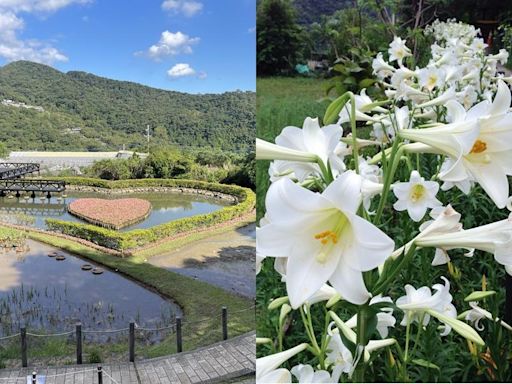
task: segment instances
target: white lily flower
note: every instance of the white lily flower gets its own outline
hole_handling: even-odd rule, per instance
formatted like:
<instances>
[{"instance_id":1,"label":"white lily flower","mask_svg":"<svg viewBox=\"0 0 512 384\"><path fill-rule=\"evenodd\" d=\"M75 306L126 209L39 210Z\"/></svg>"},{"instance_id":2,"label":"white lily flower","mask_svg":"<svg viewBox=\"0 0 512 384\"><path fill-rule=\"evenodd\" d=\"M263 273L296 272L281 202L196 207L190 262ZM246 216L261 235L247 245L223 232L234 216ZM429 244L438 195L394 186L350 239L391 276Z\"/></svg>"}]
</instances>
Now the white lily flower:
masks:
<instances>
[{"instance_id":1,"label":"white lily flower","mask_svg":"<svg viewBox=\"0 0 512 384\"><path fill-rule=\"evenodd\" d=\"M351 374L354 368L354 360L352 354L348 348L343 344L339 331L336 328L335 331L330 331L330 336L327 348L326 363L333 365L333 378L337 383L342 373Z\"/></svg>"},{"instance_id":2,"label":"white lily flower","mask_svg":"<svg viewBox=\"0 0 512 384\"><path fill-rule=\"evenodd\" d=\"M274 144L261 139L256 138L256 158L259 160L272 160L279 159L291 161L308 162L314 163L319 159L316 155L308 152L291 149Z\"/></svg>"},{"instance_id":3,"label":"white lily flower","mask_svg":"<svg viewBox=\"0 0 512 384\"><path fill-rule=\"evenodd\" d=\"M500 49L498 54L488 56L488 59L490 59L498 61L503 65L508 61L509 54L507 50L505 49Z\"/></svg>"},{"instance_id":4,"label":"white lily flower","mask_svg":"<svg viewBox=\"0 0 512 384\"><path fill-rule=\"evenodd\" d=\"M484 318L489 320L498 322L505 328L510 331L512 331L512 327L507 323L499 318L494 318L492 314L488 311L478 306L478 302L470 302L469 304L472 309L466 312L464 318L467 321L471 322L474 327L479 331L484 331L484 326L479 322Z\"/></svg>"},{"instance_id":5,"label":"white lily flower","mask_svg":"<svg viewBox=\"0 0 512 384\"><path fill-rule=\"evenodd\" d=\"M454 210L450 205L446 207L439 206L431 210L430 215L434 220L430 220L423 223L419 226L420 233L413 241L422 236L432 235L434 233L443 233L454 232L462 230L462 226L459 222L461 215ZM450 258L446 250L442 248L436 248L434 258L432 262L433 266L443 265L449 262Z\"/></svg>"},{"instance_id":6,"label":"white lily flower","mask_svg":"<svg viewBox=\"0 0 512 384\"><path fill-rule=\"evenodd\" d=\"M398 211L408 210L407 211L412 220L418 222L423 218L428 208L434 208L443 204L435 197L439 189L439 183L432 181L427 181L416 171L412 171L409 182L399 182L394 184L393 191L398 200L398 201L394 203L393 208Z\"/></svg>"},{"instance_id":7,"label":"white lily flower","mask_svg":"<svg viewBox=\"0 0 512 384\"><path fill-rule=\"evenodd\" d=\"M396 319L393 315L393 307L385 307L381 309L381 312L377 313L377 330L382 338L384 339L388 336L390 327L394 327L396 323ZM392 299L389 297L384 297L380 294L370 299L370 305L381 302L387 302L392 303ZM344 323L351 328L356 328L357 324L357 315L355 315Z\"/></svg>"},{"instance_id":8,"label":"white lily flower","mask_svg":"<svg viewBox=\"0 0 512 384\"><path fill-rule=\"evenodd\" d=\"M406 313L400 325L405 325L413 321L419 322L422 316L423 320L422 326L428 325L431 315L435 316L445 324L443 324L441 336L446 336L451 330L454 323L451 319L456 319L457 315L456 309L451 302L453 298L449 292L450 284L446 278L440 277L445 281L445 285L439 284L435 284L432 288L437 292L432 296L431 291L427 286L416 289L410 285L405 285L406 295L401 297L396 301L396 305Z\"/></svg>"},{"instance_id":9,"label":"white lily flower","mask_svg":"<svg viewBox=\"0 0 512 384\"><path fill-rule=\"evenodd\" d=\"M333 383L331 376L328 371L322 370L315 371L311 365L306 365L300 364L295 366L291 369L291 373L296 377L299 383Z\"/></svg>"},{"instance_id":10,"label":"white lily flower","mask_svg":"<svg viewBox=\"0 0 512 384\"><path fill-rule=\"evenodd\" d=\"M456 92L454 88L450 88L444 92L440 95L433 99L420 104L416 107L421 108L430 107L434 106L443 105L450 100L454 100L456 96Z\"/></svg>"},{"instance_id":11,"label":"white lily flower","mask_svg":"<svg viewBox=\"0 0 512 384\"><path fill-rule=\"evenodd\" d=\"M256 383L287 383L291 382L291 377L288 371L282 368L278 369L279 366L289 359L307 348L308 344L302 343L288 350L256 359ZM283 381L283 379L288 379L288 381ZM280 381L271 381L278 379ZM288 372L288 375L285 373Z\"/></svg>"},{"instance_id":12,"label":"white lily flower","mask_svg":"<svg viewBox=\"0 0 512 384\"><path fill-rule=\"evenodd\" d=\"M404 58L412 55L410 49L405 45L405 41L400 38L395 36L392 42L390 43L388 51L389 55L389 61L398 61L400 64Z\"/></svg>"},{"instance_id":13,"label":"white lily flower","mask_svg":"<svg viewBox=\"0 0 512 384\"><path fill-rule=\"evenodd\" d=\"M456 232L442 234L442 233L426 235L416 238L415 243L421 247L436 247L446 249L464 248L468 249L472 248L495 254L494 257L497 262L505 266L512 265L512 214L509 218L489 224L469 229Z\"/></svg>"},{"instance_id":14,"label":"white lily flower","mask_svg":"<svg viewBox=\"0 0 512 384\"><path fill-rule=\"evenodd\" d=\"M271 162L268 171L271 182L275 182L281 178L285 178L296 179L296 177L293 170L290 166L289 162L287 161L276 160Z\"/></svg>"},{"instance_id":15,"label":"white lily flower","mask_svg":"<svg viewBox=\"0 0 512 384\"><path fill-rule=\"evenodd\" d=\"M380 340L370 340L364 349L364 353L360 353L359 356L354 357L348 348L344 345L340 335L340 331L352 342L356 343L356 334L349 328L335 315L334 316L335 322L331 323L328 328L329 341L327 349L326 362L327 363L333 366L332 375L333 381L337 383L342 373L346 373L351 376L360 358L364 358L364 361L369 361L371 353L377 350L395 344L396 340L392 338ZM334 326L335 325L343 325L344 329L340 329Z\"/></svg>"},{"instance_id":16,"label":"white lily flower","mask_svg":"<svg viewBox=\"0 0 512 384\"><path fill-rule=\"evenodd\" d=\"M375 121L374 118L366 114L366 112L377 111L375 112L387 113L387 110L379 106L375 106L374 103L368 95L366 95L366 89L362 89L359 95L354 95L354 101L355 105L356 113L355 117L357 121ZM350 121L351 102L349 101L339 113L339 117L338 124L342 124Z\"/></svg>"},{"instance_id":17,"label":"white lily flower","mask_svg":"<svg viewBox=\"0 0 512 384\"><path fill-rule=\"evenodd\" d=\"M384 78L393 74L393 73L396 69L384 60L381 52L379 52L372 62L373 73L377 75L382 78Z\"/></svg>"},{"instance_id":18,"label":"white lily flower","mask_svg":"<svg viewBox=\"0 0 512 384\"><path fill-rule=\"evenodd\" d=\"M432 128L416 129L403 129L397 133L403 138L407 139L425 144L459 161L462 157L462 155L470 152L480 132L480 127L477 120L471 120L467 121L457 122L451 124L441 125ZM461 175L458 180L466 178L466 173L463 171Z\"/></svg>"},{"instance_id":19,"label":"white lily flower","mask_svg":"<svg viewBox=\"0 0 512 384\"><path fill-rule=\"evenodd\" d=\"M328 301L337 296L339 296L338 292L332 287L327 284L324 284L321 288L305 301L308 305L312 305L323 301Z\"/></svg>"},{"instance_id":20,"label":"white lily flower","mask_svg":"<svg viewBox=\"0 0 512 384\"><path fill-rule=\"evenodd\" d=\"M419 83L421 87L431 91L435 88L439 89L443 87L445 80L446 75L443 69L432 67L429 67L418 70L418 77Z\"/></svg>"},{"instance_id":21,"label":"white lily flower","mask_svg":"<svg viewBox=\"0 0 512 384\"><path fill-rule=\"evenodd\" d=\"M426 311L430 309L436 310L441 304L447 301L449 293L449 283L446 278L442 277L445 282L445 286L448 289L442 289L440 284L435 286L436 292L433 296L430 289L431 288L424 286L417 289L408 284L405 287L406 295L399 298L396 302L397 307L398 307L404 311L405 315L400 325L405 325L409 322L417 321L418 323L423 315L423 321L422 325L427 326L430 320L430 315ZM451 302L451 294L449 298Z\"/></svg>"},{"instance_id":22,"label":"white lily flower","mask_svg":"<svg viewBox=\"0 0 512 384\"><path fill-rule=\"evenodd\" d=\"M340 142L343 132L342 127L336 124L320 127L317 119L307 118L305 119L302 129L295 127L285 127L275 140L277 145L272 144L259 139L256 140L256 158L264 160L285 160L288 162L278 164L279 169L285 169L293 172L299 181L302 181L311 175L317 175L321 174L319 166L316 161L321 160L326 166L329 161L329 163L336 176L345 170L345 166L343 162L343 156L344 152L339 149L347 145Z\"/></svg>"},{"instance_id":23,"label":"white lily flower","mask_svg":"<svg viewBox=\"0 0 512 384\"><path fill-rule=\"evenodd\" d=\"M330 184L321 195L300 187L287 179L280 180L272 184L267 193L266 202L267 213L270 223L259 230L260 251L268 256L279 257L287 257L286 276L286 286L292 307L297 308L316 292L328 281L346 301L358 304L366 302L370 297L363 280L362 272L373 269L383 262L392 252L394 243L388 236L372 224L355 214L361 202L361 177L352 171L347 171Z\"/></svg>"},{"instance_id":24,"label":"white lily flower","mask_svg":"<svg viewBox=\"0 0 512 384\"><path fill-rule=\"evenodd\" d=\"M509 187L507 175L512 175L512 115L509 111L511 100L510 89L499 79L497 92L492 105L485 101L478 104L470 110L465 117L466 121L470 119L479 122L479 134L475 139L470 151L461 158L452 156L454 163L451 169L439 175L442 180L454 182L467 179L474 180L479 183L498 208L504 208L509 196Z\"/></svg>"}]
</instances>

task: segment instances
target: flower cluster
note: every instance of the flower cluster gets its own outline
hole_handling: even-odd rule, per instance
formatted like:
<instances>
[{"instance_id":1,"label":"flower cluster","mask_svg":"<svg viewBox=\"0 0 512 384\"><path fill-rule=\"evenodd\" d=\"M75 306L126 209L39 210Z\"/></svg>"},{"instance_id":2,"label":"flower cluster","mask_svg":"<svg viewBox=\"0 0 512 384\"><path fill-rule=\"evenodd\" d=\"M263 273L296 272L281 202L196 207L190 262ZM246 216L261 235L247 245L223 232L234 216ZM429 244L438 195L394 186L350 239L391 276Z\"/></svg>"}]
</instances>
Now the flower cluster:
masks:
<instances>
[{"instance_id":1,"label":"flower cluster","mask_svg":"<svg viewBox=\"0 0 512 384\"><path fill-rule=\"evenodd\" d=\"M102 226L115 229L119 229L128 226L145 219L151 210L151 203L145 200L136 198L130 198L110 200L94 198L83 198L72 201L68 206L68 212L86 221Z\"/></svg>"},{"instance_id":2,"label":"flower cluster","mask_svg":"<svg viewBox=\"0 0 512 384\"><path fill-rule=\"evenodd\" d=\"M258 339L262 343L271 343L273 353L258 359L258 382L291 382L293 376L300 382L338 382L343 374L364 382L364 371L372 353L379 353L379 349L399 343L392 335L398 324L406 329L405 348L398 348L404 380L408 380L406 366L412 362L409 346L411 327L418 327L416 345L423 329L436 321L442 337L454 331L474 345L486 344L476 330L463 320L477 322L482 318L493 318L488 312L472 304L472 310L460 318L450 290L450 280L441 276L443 283L415 288L413 284L405 284L402 297L392 297L391 286L397 283L401 270L414 267L412 261L423 247L435 251L432 267L448 264L448 273L455 276L448 252L454 249L465 249L469 258L475 249L492 254L497 263L512 271L512 215L507 219L468 229L462 227L460 214L440 196L455 186L467 195L477 183L499 209L510 206L508 176L512 174L512 121L510 88L497 74L497 63L506 61L508 53L485 55L485 45L474 27L452 21L436 22L426 30L436 39L428 66L412 70L405 65L413 56L403 39L395 37L386 53L379 53L373 63L374 72L386 89L387 100L372 100L364 90L358 95L348 93L333 101L323 119L327 126L321 127L318 119L306 118L303 127L285 127L273 144L257 139L257 159L272 160L269 170L271 183L266 196L266 214L257 230L258 273L268 258L274 258L274 267L286 286L287 296L270 302L269 310L280 310L278 347L269 339ZM283 321L294 310L299 312L307 334L304 343L288 350L282 349ZM384 231L384 216L389 214L409 216L412 236L400 245ZM318 337L311 313L313 306L325 306L325 333ZM297 354L309 354L307 361L316 359L317 365L299 364L289 371L280 365ZM372 126L374 139L358 137L357 124ZM429 165L425 175L419 173L424 163Z\"/></svg>"}]
</instances>

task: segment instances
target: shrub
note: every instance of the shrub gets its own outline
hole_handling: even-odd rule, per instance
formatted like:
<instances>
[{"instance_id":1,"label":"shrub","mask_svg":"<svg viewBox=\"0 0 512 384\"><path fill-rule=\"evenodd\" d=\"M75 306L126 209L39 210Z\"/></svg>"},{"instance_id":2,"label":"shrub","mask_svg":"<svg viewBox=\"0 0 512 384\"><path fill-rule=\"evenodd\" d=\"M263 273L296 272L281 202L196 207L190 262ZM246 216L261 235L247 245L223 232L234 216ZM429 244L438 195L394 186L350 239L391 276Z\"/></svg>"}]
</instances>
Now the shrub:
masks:
<instances>
[{"instance_id":1,"label":"shrub","mask_svg":"<svg viewBox=\"0 0 512 384\"><path fill-rule=\"evenodd\" d=\"M198 215L173 221L146 229L139 229L126 232L120 232L87 224L70 222L54 219L47 219L46 222L49 229L53 231L57 231L67 235L84 239L108 248L123 251L142 246L195 229L204 228L233 219L253 210L255 205L255 194L249 189L236 186L211 183L192 180L160 179L120 180L122 181L109 182L102 180L83 178L52 178L64 181L69 185L98 187L108 189L167 187L198 189L234 196L237 200L237 204L225 207L220 210L207 214Z\"/></svg>"}]
</instances>

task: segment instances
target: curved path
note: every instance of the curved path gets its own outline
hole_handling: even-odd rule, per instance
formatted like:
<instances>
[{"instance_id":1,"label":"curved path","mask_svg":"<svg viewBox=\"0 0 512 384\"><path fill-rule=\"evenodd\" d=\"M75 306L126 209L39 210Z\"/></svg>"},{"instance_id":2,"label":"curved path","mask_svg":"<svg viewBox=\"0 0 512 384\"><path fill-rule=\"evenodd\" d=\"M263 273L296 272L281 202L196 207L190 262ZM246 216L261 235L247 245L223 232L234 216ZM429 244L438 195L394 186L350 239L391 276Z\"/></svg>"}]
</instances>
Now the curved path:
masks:
<instances>
[{"instance_id":1,"label":"curved path","mask_svg":"<svg viewBox=\"0 0 512 384\"><path fill-rule=\"evenodd\" d=\"M243 227L212 235L185 245L184 247L149 258L148 262L156 266L200 280L220 287L243 296L254 298L256 293L255 269L256 239L255 223Z\"/></svg>"},{"instance_id":2,"label":"curved path","mask_svg":"<svg viewBox=\"0 0 512 384\"><path fill-rule=\"evenodd\" d=\"M231 379L243 376L242 382L247 383L251 381L246 376L254 374L256 354L255 349L255 331L196 350L154 359L137 361L133 363L103 365L103 384L160 384L223 383L228 382L237 383ZM38 374L46 376L46 381L38 381L38 383L53 384L98 384L97 365L90 365L84 364L38 369ZM0 384L27 384L27 375L32 373L32 368L0 370Z\"/></svg>"}]
</instances>

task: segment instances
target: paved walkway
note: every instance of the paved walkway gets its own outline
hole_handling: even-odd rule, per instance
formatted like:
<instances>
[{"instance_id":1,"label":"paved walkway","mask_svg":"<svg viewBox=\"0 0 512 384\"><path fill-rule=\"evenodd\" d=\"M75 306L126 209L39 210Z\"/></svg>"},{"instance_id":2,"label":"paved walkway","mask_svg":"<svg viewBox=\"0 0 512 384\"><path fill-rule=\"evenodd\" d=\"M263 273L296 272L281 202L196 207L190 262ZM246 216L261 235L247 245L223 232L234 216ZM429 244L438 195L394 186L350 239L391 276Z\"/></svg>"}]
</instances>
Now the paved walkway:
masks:
<instances>
[{"instance_id":1,"label":"paved walkway","mask_svg":"<svg viewBox=\"0 0 512 384\"><path fill-rule=\"evenodd\" d=\"M255 332L251 332L225 341L192 351L165 357L122 364L103 364L103 384L160 384L223 383L235 378L255 374ZM46 381L38 381L38 384L98 384L97 365L75 365L53 368L39 369L38 374L46 376ZM27 375L31 374L32 368L0 370L0 384L23 384L30 383L27 379Z\"/></svg>"},{"instance_id":2,"label":"paved walkway","mask_svg":"<svg viewBox=\"0 0 512 384\"><path fill-rule=\"evenodd\" d=\"M220 287L226 290L248 297L254 298L256 294L255 266L256 244L256 228L254 223L244 227L212 235L185 245L184 247L149 258L148 262L156 266L200 280Z\"/></svg>"}]
</instances>

